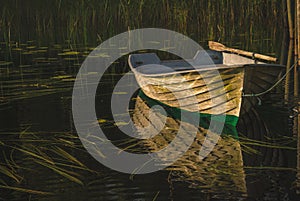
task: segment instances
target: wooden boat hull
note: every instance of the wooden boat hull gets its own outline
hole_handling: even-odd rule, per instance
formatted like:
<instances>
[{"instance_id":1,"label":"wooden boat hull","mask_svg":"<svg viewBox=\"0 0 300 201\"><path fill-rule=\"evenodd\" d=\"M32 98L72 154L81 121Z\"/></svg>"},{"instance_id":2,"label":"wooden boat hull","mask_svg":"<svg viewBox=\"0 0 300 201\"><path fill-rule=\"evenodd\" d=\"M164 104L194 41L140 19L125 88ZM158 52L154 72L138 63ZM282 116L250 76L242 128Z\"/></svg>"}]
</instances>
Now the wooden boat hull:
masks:
<instances>
[{"instance_id":1,"label":"wooden boat hull","mask_svg":"<svg viewBox=\"0 0 300 201\"><path fill-rule=\"evenodd\" d=\"M143 92L149 97L158 100L163 103L172 107L176 107L193 112L199 112L205 114L224 114L238 116L240 110L243 85L244 70L241 68L235 68L233 69L223 69L219 70L219 74L215 76L215 72L211 73L210 71L196 72L179 73L170 75L165 75L153 77L145 77L140 74L136 74L137 81L142 87ZM219 101L220 96L224 100ZM181 100L183 104L179 104Z\"/></svg>"}]
</instances>

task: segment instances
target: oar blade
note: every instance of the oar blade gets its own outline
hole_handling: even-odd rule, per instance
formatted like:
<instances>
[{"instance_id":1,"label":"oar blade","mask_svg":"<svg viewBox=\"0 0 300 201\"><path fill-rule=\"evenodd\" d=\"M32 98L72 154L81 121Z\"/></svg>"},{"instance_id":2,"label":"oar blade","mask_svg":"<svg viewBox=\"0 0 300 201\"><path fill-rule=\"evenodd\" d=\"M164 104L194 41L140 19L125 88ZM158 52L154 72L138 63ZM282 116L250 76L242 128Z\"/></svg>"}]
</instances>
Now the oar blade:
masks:
<instances>
[{"instance_id":1,"label":"oar blade","mask_svg":"<svg viewBox=\"0 0 300 201\"><path fill-rule=\"evenodd\" d=\"M225 51L226 49L225 45L222 44L214 41L209 41L208 43L209 47L211 50L220 51Z\"/></svg>"}]
</instances>

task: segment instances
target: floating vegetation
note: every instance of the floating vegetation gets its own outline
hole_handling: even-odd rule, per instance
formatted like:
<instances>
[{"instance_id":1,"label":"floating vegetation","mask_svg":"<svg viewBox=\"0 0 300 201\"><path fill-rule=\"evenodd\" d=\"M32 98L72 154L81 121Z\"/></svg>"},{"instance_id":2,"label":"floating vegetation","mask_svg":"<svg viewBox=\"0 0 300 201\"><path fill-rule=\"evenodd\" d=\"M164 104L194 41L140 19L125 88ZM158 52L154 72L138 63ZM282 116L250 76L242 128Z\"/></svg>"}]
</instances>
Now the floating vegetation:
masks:
<instances>
[{"instance_id":1,"label":"floating vegetation","mask_svg":"<svg viewBox=\"0 0 300 201\"><path fill-rule=\"evenodd\" d=\"M36 49L36 46L27 46L27 49Z\"/></svg>"},{"instance_id":2,"label":"floating vegetation","mask_svg":"<svg viewBox=\"0 0 300 201\"><path fill-rule=\"evenodd\" d=\"M20 48L12 48L12 51L22 51L24 49Z\"/></svg>"},{"instance_id":3,"label":"floating vegetation","mask_svg":"<svg viewBox=\"0 0 300 201\"><path fill-rule=\"evenodd\" d=\"M25 52L22 52L22 55L33 55L34 53L34 51L29 51Z\"/></svg>"},{"instance_id":4,"label":"floating vegetation","mask_svg":"<svg viewBox=\"0 0 300 201\"><path fill-rule=\"evenodd\" d=\"M55 76L50 79L64 79L72 77L71 75L58 75L60 76Z\"/></svg>"},{"instance_id":5,"label":"floating vegetation","mask_svg":"<svg viewBox=\"0 0 300 201\"><path fill-rule=\"evenodd\" d=\"M292 144L295 144L296 140L297 139L290 137L289 139L285 138L280 140L282 141L274 142L274 139L269 139L269 143L267 139L263 140L257 140L251 139L244 137L239 137L241 145L244 146L248 146L250 145L258 147L274 148L278 149L293 150L297 150L297 148Z\"/></svg>"},{"instance_id":6,"label":"floating vegetation","mask_svg":"<svg viewBox=\"0 0 300 201\"><path fill-rule=\"evenodd\" d=\"M15 182L20 183L22 178L21 176L17 174L15 170L8 167L3 166L7 164L2 163L0 167L0 173L5 175L14 180Z\"/></svg>"},{"instance_id":7,"label":"floating vegetation","mask_svg":"<svg viewBox=\"0 0 300 201\"><path fill-rule=\"evenodd\" d=\"M0 189L6 189L20 192L32 194L45 195L52 195L53 193L42 191L35 190L29 189L18 187L11 186L5 185L0 185Z\"/></svg>"},{"instance_id":8,"label":"floating vegetation","mask_svg":"<svg viewBox=\"0 0 300 201\"><path fill-rule=\"evenodd\" d=\"M42 166L43 167L51 170L65 178L73 182L83 185L83 183L80 179L79 171L83 171L94 172L88 168L74 155L69 152L73 149L79 150L81 146L77 137L70 133L50 133L34 132L30 131L30 127L27 127L24 131L18 132L0 132L0 136L3 141L0 145L4 151L1 158L4 158L0 162L0 174L2 179L11 178L8 185L4 180L0 179L0 188L13 190L35 194L41 194L45 195L51 193L44 191L27 189L22 187L22 183L27 181L26 180L23 175L35 170L28 169L21 165L27 161L33 162ZM10 136L4 139L3 136ZM74 169L78 170L75 173Z\"/></svg>"},{"instance_id":9,"label":"floating vegetation","mask_svg":"<svg viewBox=\"0 0 300 201\"><path fill-rule=\"evenodd\" d=\"M129 124L129 122L119 121L114 123L116 124L115 125L119 127L121 126L125 126Z\"/></svg>"},{"instance_id":10,"label":"floating vegetation","mask_svg":"<svg viewBox=\"0 0 300 201\"><path fill-rule=\"evenodd\" d=\"M1 61L0 62L0 66L6 66L14 64L12 63L14 62Z\"/></svg>"},{"instance_id":11,"label":"floating vegetation","mask_svg":"<svg viewBox=\"0 0 300 201\"><path fill-rule=\"evenodd\" d=\"M108 121L105 119L98 119L98 122L101 124L106 123Z\"/></svg>"},{"instance_id":12,"label":"floating vegetation","mask_svg":"<svg viewBox=\"0 0 300 201\"><path fill-rule=\"evenodd\" d=\"M60 53L57 55L62 56L67 56L78 55L81 53L73 51L68 51L66 52Z\"/></svg>"}]
</instances>

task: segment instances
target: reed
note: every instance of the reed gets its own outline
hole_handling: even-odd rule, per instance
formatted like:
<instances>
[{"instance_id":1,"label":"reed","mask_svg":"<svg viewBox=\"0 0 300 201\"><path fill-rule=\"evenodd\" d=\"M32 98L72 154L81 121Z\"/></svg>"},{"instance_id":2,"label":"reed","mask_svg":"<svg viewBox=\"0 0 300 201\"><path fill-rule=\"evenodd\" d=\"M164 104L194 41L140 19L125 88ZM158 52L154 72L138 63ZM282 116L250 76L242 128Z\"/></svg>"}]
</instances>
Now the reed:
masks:
<instances>
[{"instance_id":1,"label":"reed","mask_svg":"<svg viewBox=\"0 0 300 201\"><path fill-rule=\"evenodd\" d=\"M289 71L291 66L292 66L293 57L294 41L292 40L291 39L289 43L287 62L286 67L286 71ZM290 73L288 74L287 75L285 81L285 91L284 98L286 105L289 101L290 97L289 98L290 90L290 85L291 77Z\"/></svg>"},{"instance_id":2,"label":"reed","mask_svg":"<svg viewBox=\"0 0 300 201\"><path fill-rule=\"evenodd\" d=\"M298 113L296 120L298 122L295 122L294 127L294 131L296 132L297 140L297 174L296 183L297 189L297 193L300 194L300 113ZM300 102L298 102L298 111L300 111Z\"/></svg>"},{"instance_id":3,"label":"reed","mask_svg":"<svg viewBox=\"0 0 300 201\"><path fill-rule=\"evenodd\" d=\"M280 2L276 1L259 0L249 1L244 0L238 1L227 1L223 0L216 4L211 2L201 1L172 1L168 0L158 1L117 0L113 1L81 1L77 0L71 1L67 0L65 1L55 0L51 2L45 2L41 3L37 1L32 0L27 2L13 1L7 1L2 4L2 13L0 26L2 34L8 42L10 32L10 40L15 41L20 39L23 41L34 38L39 38L42 42L47 43L51 41L63 41L68 39L80 43L95 43L97 40L97 34L106 39L116 34L130 29L147 27L158 27L172 29L179 32L187 34L198 41L202 41L209 36L209 39L215 40L220 39L227 42L223 39L234 38L246 33L245 37L255 40L259 39L254 33L262 32L265 26L269 26L274 27L282 25L282 9L280 9ZM14 10L19 10L19 15L14 14ZM268 33L265 37L269 37L274 33ZM239 47L243 49L250 49L243 47ZM29 33L24 33L25 29ZM271 12L264 12L268 10Z\"/></svg>"},{"instance_id":4,"label":"reed","mask_svg":"<svg viewBox=\"0 0 300 201\"><path fill-rule=\"evenodd\" d=\"M69 150L78 150L82 148L76 137L69 133L50 133L49 137L45 137L47 133L29 131L31 127L27 127L24 131L18 132L1 132L0 136L9 135L8 139L1 141L0 146L3 151L1 155L0 168L0 173L1 177L0 182L0 189L6 189L15 191L26 192L32 194L38 194L47 195L52 193L42 190L35 190L24 188L21 185L26 181L25 175L33 171L30 167L22 167L24 162L27 161L51 170L64 178L83 186L83 182L81 181L79 172L88 172L92 173L95 172L85 166L75 155L71 154ZM19 137L19 141L15 139ZM19 159L21 155L22 160Z\"/></svg>"},{"instance_id":5,"label":"reed","mask_svg":"<svg viewBox=\"0 0 300 201\"><path fill-rule=\"evenodd\" d=\"M298 69L300 65L300 54L299 56L300 50L300 1L298 0L296 2L296 7L295 5L296 10L295 14L296 18L295 23L295 38L297 38L295 48L295 52L297 49L296 60L297 64L298 62L298 66L295 68L294 73L294 95L297 99L298 97L299 89L298 83L299 85L298 76Z\"/></svg>"}]
</instances>

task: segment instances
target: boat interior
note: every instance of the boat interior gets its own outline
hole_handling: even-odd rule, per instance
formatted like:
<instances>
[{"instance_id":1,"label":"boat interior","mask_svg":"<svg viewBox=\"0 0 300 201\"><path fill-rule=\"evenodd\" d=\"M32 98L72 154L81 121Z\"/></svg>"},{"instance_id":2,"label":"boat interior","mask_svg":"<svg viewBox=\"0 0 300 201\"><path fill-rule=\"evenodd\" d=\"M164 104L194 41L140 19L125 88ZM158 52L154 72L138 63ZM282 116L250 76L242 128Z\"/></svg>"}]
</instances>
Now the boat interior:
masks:
<instances>
[{"instance_id":1,"label":"boat interior","mask_svg":"<svg viewBox=\"0 0 300 201\"><path fill-rule=\"evenodd\" d=\"M188 71L196 71L218 69L222 68L243 67L244 65L255 64L265 64L265 63L233 53L220 52L211 50L198 50L193 58L188 60L169 60L161 61L156 53L152 53L134 54L130 55L128 61L131 68L137 72L143 74L147 75L171 73L177 72Z\"/></svg>"}]
</instances>

